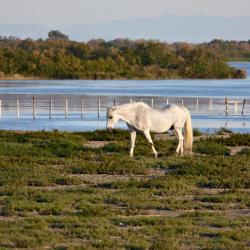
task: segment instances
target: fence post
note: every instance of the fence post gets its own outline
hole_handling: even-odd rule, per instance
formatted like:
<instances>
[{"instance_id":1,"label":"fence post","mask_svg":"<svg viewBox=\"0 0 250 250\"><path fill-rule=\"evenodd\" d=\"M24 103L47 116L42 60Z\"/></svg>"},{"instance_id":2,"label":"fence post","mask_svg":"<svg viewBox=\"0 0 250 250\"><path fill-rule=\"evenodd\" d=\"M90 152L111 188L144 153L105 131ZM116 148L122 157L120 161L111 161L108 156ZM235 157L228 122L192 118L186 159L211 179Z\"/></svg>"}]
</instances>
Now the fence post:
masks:
<instances>
[{"instance_id":1,"label":"fence post","mask_svg":"<svg viewBox=\"0 0 250 250\"><path fill-rule=\"evenodd\" d=\"M167 106L169 104L169 100L167 98Z\"/></svg>"},{"instance_id":2,"label":"fence post","mask_svg":"<svg viewBox=\"0 0 250 250\"><path fill-rule=\"evenodd\" d=\"M69 118L68 117L68 100L66 97L65 102L65 119Z\"/></svg>"},{"instance_id":3,"label":"fence post","mask_svg":"<svg viewBox=\"0 0 250 250\"><path fill-rule=\"evenodd\" d=\"M155 107L154 106L154 99L152 97L151 102L151 108Z\"/></svg>"},{"instance_id":4,"label":"fence post","mask_svg":"<svg viewBox=\"0 0 250 250\"><path fill-rule=\"evenodd\" d=\"M182 99L181 105L183 108L184 104L184 100Z\"/></svg>"},{"instance_id":5,"label":"fence post","mask_svg":"<svg viewBox=\"0 0 250 250\"><path fill-rule=\"evenodd\" d=\"M237 115L238 111L238 100L235 100L235 112Z\"/></svg>"},{"instance_id":6,"label":"fence post","mask_svg":"<svg viewBox=\"0 0 250 250\"><path fill-rule=\"evenodd\" d=\"M98 100L98 120L100 116L100 97Z\"/></svg>"},{"instance_id":7,"label":"fence post","mask_svg":"<svg viewBox=\"0 0 250 250\"><path fill-rule=\"evenodd\" d=\"M244 99L242 105L242 116L244 113L244 109L246 101L246 99Z\"/></svg>"},{"instance_id":8,"label":"fence post","mask_svg":"<svg viewBox=\"0 0 250 250\"><path fill-rule=\"evenodd\" d=\"M35 98L37 97L33 96L33 119L37 118L36 117L36 113L35 100Z\"/></svg>"},{"instance_id":9,"label":"fence post","mask_svg":"<svg viewBox=\"0 0 250 250\"><path fill-rule=\"evenodd\" d=\"M17 117L19 118L20 117L19 104L19 100L17 98L16 102L17 106Z\"/></svg>"},{"instance_id":10,"label":"fence post","mask_svg":"<svg viewBox=\"0 0 250 250\"><path fill-rule=\"evenodd\" d=\"M209 111L212 111L212 99L210 99L209 104Z\"/></svg>"},{"instance_id":11,"label":"fence post","mask_svg":"<svg viewBox=\"0 0 250 250\"><path fill-rule=\"evenodd\" d=\"M81 119L83 119L83 109L84 101L82 97L81 102Z\"/></svg>"},{"instance_id":12,"label":"fence post","mask_svg":"<svg viewBox=\"0 0 250 250\"><path fill-rule=\"evenodd\" d=\"M116 106L116 102L114 98L113 102L113 106Z\"/></svg>"},{"instance_id":13,"label":"fence post","mask_svg":"<svg viewBox=\"0 0 250 250\"><path fill-rule=\"evenodd\" d=\"M225 105L226 109L225 110L227 116L229 111L228 108L228 97L225 97Z\"/></svg>"},{"instance_id":14,"label":"fence post","mask_svg":"<svg viewBox=\"0 0 250 250\"><path fill-rule=\"evenodd\" d=\"M49 107L49 119L52 119L52 98L50 98Z\"/></svg>"},{"instance_id":15,"label":"fence post","mask_svg":"<svg viewBox=\"0 0 250 250\"><path fill-rule=\"evenodd\" d=\"M130 99L130 103L132 103L132 99Z\"/></svg>"}]
</instances>

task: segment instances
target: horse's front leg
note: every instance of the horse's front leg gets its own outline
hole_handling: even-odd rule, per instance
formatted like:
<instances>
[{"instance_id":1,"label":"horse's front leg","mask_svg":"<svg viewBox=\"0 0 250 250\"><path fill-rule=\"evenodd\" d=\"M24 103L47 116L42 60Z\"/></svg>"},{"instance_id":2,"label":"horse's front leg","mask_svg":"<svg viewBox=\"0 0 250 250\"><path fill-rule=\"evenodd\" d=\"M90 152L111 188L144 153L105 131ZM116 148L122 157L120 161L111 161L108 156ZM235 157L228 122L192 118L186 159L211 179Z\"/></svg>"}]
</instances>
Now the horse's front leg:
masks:
<instances>
[{"instance_id":1,"label":"horse's front leg","mask_svg":"<svg viewBox=\"0 0 250 250\"><path fill-rule=\"evenodd\" d=\"M151 147L155 156L156 159L158 155L158 153L155 148L154 145L153 141L152 140L151 136L148 130L144 131L143 132L146 138L149 142L151 145Z\"/></svg>"},{"instance_id":2,"label":"horse's front leg","mask_svg":"<svg viewBox=\"0 0 250 250\"><path fill-rule=\"evenodd\" d=\"M136 137L136 131L132 130L131 133L131 142L130 153L130 157L133 157L134 155L134 149Z\"/></svg>"}]
</instances>

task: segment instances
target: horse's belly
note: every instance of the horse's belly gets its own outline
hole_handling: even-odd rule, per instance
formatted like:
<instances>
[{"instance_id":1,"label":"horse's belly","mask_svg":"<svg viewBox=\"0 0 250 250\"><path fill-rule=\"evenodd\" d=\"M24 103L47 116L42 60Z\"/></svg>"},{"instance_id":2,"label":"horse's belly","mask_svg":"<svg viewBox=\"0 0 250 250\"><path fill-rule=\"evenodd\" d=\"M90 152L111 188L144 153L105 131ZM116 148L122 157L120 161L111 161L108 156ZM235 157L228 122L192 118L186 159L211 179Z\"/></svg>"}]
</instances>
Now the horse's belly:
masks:
<instances>
[{"instance_id":1,"label":"horse's belly","mask_svg":"<svg viewBox=\"0 0 250 250\"><path fill-rule=\"evenodd\" d=\"M156 133L163 133L169 130L167 129L155 129L151 130L151 132Z\"/></svg>"},{"instance_id":2,"label":"horse's belly","mask_svg":"<svg viewBox=\"0 0 250 250\"><path fill-rule=\"evenodd\" d=\"M152 124L151 131L154 133L163 133L169 130L172 125L173 124L168 121L164 122L162 122L154 123Z\"/></svg>"}]
</instances>

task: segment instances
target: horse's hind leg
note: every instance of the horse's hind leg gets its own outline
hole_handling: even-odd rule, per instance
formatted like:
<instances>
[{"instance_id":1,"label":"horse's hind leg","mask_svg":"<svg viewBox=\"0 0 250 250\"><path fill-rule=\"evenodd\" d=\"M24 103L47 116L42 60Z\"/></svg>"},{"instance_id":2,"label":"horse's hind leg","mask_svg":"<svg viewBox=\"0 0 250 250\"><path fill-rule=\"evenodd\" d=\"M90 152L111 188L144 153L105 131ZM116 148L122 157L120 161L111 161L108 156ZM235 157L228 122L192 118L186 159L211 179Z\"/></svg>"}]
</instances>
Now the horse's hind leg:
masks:
<instances>
[{"instance_id":1,"label":"horse's hind leg","mask_svg":"<svg viewBox=\"0 0 250 250\"><path fill-rule=\"evenodd\" d=\"M174 130L172 130L175 137L178 139L178 136L175 128L172 129Z\"/></svg>"},{"instance_id":2,"label":"horse's hind leg","mask_svg":"<svg viewBox=\"0 0 250 250\"><path fill-rule=\"evenodd\" d=\"M147 140L148 140L151 145L151 147L155 156L156 159L158 155L158 153L155 148L154 145L154 143L153 142L150 134L149 131L143 131L144 134Z\"/></svg>"},{"instance_id":3,"label":"horse's hind leg","mask_svg":"<svg viewBox=\"0 0 250 250\"><path fill-rule=\"evenodd\" d=\"M177 137L179 141L176 151L176 155L177 154L180 152L181 152L181 156L183 156L183 143L184 137L183 139L182 129L180 128L175 128L175 131L177 135Z\"/></svg>"},{"instance_id":4,"label":"horse's hind leg","mask_svg":"<svg viewBox=\"0 0 250 250\"><path fill-rule=\"evenodd\" d=\"M136 137L136 131L132 130L131 131L131 142L130 153L130 157L133 157L134 155L134 149Z\"/></svg>"}]
</instances>

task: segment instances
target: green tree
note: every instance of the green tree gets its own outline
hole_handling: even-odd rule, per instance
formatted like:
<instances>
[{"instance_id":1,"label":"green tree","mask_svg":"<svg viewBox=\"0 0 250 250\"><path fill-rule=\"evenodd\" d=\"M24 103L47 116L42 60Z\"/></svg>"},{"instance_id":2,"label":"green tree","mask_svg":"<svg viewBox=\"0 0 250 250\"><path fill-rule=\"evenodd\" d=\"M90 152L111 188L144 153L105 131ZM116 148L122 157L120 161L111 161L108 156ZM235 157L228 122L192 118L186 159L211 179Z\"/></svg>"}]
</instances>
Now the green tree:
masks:
<instances>
[{"instance_id":1,"label":"green tree","mask_svg":"<svg viewBox=\"0 0 250 250\"><path fill-rule=\"evenodd\" d=\"M69 40L69 37L58 30L51 30L48 34L48 38L51 39L58 40L56 39Z\"/></svg>"}]
</instances>

